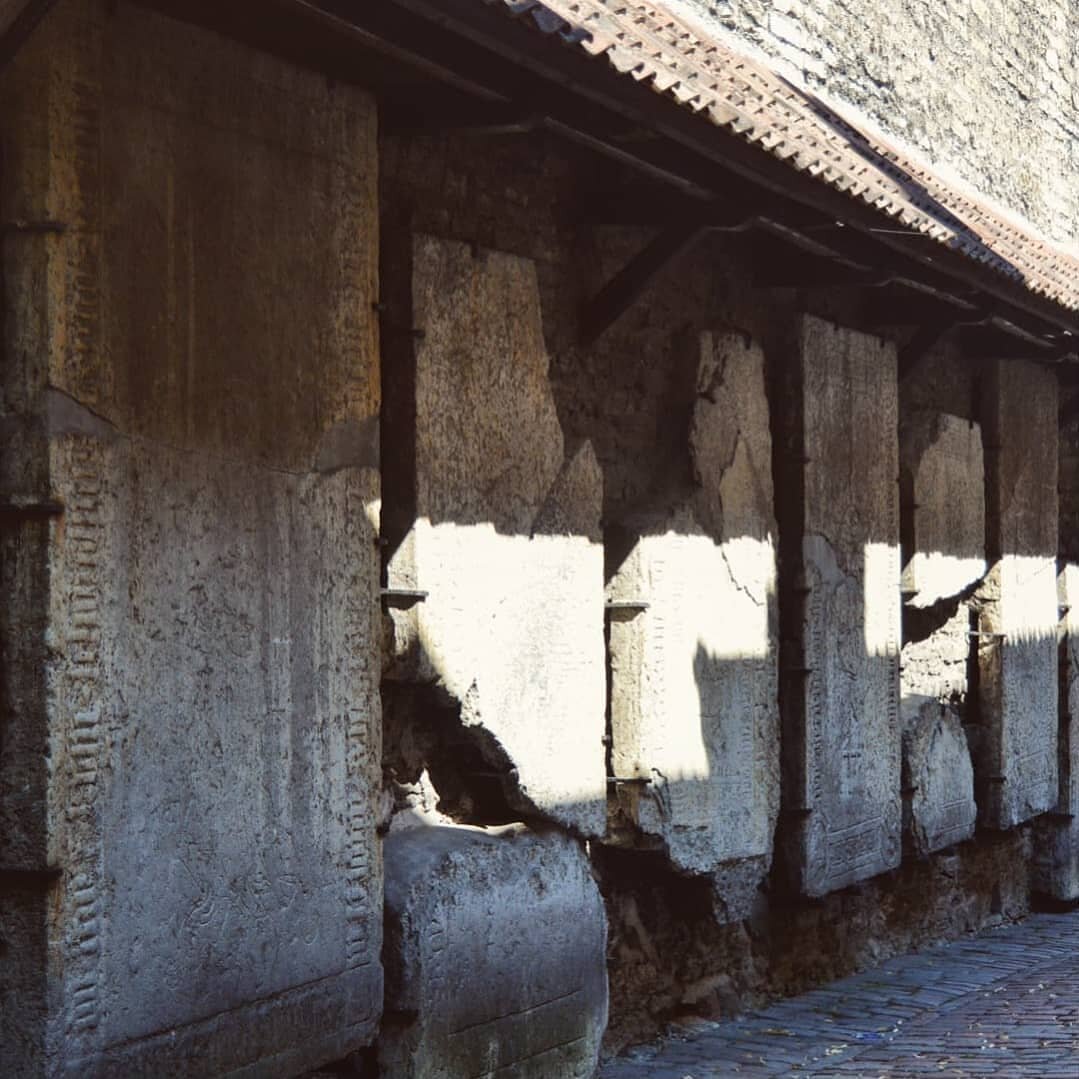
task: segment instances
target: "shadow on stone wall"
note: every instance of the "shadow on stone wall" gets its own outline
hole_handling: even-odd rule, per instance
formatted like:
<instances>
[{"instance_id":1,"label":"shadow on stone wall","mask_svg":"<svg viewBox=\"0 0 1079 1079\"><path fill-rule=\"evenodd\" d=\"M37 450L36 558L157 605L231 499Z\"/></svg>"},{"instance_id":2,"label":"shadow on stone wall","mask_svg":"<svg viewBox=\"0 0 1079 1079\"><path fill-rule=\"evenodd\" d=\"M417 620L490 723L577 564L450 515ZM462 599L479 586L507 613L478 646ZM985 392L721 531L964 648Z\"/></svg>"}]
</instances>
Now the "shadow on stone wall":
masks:
<instances>
[{"instance_id":1,"label":"shadow on stone wall","mask_svg":"<svg viewBox=\"0 0 1079 1079\"><path fill-rule=\"evenodd\" d=\"M901 772L906 684L900 685L901 650L955 631L964 688L953 699L969 729L984 722L976 697L994 650L1022 669L1022 650L1056 642L1055 611L1008 630L978 628L994 597L982 597L982 574L900 614L900 571L916 555L984 565L986 550L948 517L928 541L921 533L916 455L881 470L885 486L901 475L900 491L882 509L864 478L873 437L899 422L897 401L882 410L852 357L869 339L849 343L836 328L815 330L838 349L837 374L801 385L793 360L801 348L793 331L768 332L757 403L747 406L756 342L744 332L704 335L680 321L646 340L656 363L640 376L621 371L606 385L595 361L572 380L565 326L549 327L552 285L525 259L422 236L388 239L384 251L383 530L388 668L384 685L387 778L399 811L436 811L468 823L551 822L588 841L610 910L613 1043L685 1011L724 1014L762 994L790 991L935 936L953 934L1028 905L1026 828L902 855L902 796L912 800L912 769ZM638 376L669 409L643 415L638 430L618 427ZM805 428L804 394L817 403L816 428ZM997 746L977 767L986 785ZM604 348L631 346L632 326ZM779 734L793 696L803 703ZM827 417L857 408L841 426ZM819 523L806 527L807 504Z\"/></svg>"}]
</instances>

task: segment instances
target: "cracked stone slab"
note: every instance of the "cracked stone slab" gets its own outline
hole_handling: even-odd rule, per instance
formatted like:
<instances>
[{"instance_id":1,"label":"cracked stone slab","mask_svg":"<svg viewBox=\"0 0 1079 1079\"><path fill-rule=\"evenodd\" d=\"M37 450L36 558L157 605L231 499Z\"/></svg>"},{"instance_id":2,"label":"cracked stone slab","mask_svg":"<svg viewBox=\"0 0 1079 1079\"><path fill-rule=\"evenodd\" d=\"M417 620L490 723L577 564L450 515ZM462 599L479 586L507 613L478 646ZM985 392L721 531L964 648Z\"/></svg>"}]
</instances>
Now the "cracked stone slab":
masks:
<instances>
[{"instance_id":1,"label":"cracked stone slab","mask_svg":"<svg viewBox=\"0 0 1079 1079\"><path fill-rule=\"evenodd\" d=\"M909 533L905 540L911 552L903 571L902 586L906 603L925 608L943 598L958 594L985 574L985 519L984 458L980 425L947 413L919 411L905 418L899 432L901 481L906 488L905 508Z\"/></svg>"},{"instance_id":2,"label":"cracked stone slab","mask_svg":"<svg viewBox=\"0 0 1079 1079\"><path fill-rule=\"evenodd\" d=\"M788 424L783 498L790 500L788 520L802 522L801 571L790 578L791 601L802 609L794 629L800 641L800 658L791 650L786 743L792 798L789 861L797 885L808 895L822 895L895 867L901 859L901 839L899 683L900 597L897 412L898 398L894 345L867 335L806 316L800 324L797 346L797 389Z\"/></svg>"},{"instance_id":3,"label":"cracked stone slab","mask_svg":"<svg viewBox=\"0 0 1079 1079\"><path fill-rule=\"evenodd\" d=\"M603 554L599 522L602 506L602 473L589 442L566 447L551 391L535 267L530 260L419 234L409 239L411 319L422 331L390 372L392 400L399 389L403 406L385 420L388 430L414 453L413 471L402 482L412 500L399 547L389 563L390 586L423 590L428 597L409 611L395 613L396 676L439 685L460 706L462 723L494 738L515 769L509 797L520 812L539 812L587 834L602 834L606 802Z\"/></svg>"},{"instance_id":4,"label":"cracked stone slab","mask_svg":"<svg viewBox=\"0 0 1079 1079\"><path fill-rule=\"evenodd\" d=\"M997 361L986 373L982 415L987 447L987 544L991 567L980 597L978 657L982 730L975 764L981 820L992 828L1009 828L1053 808L1058 802L1058 621L1057 572L1058 510L1057 381L1053 371L1021 361Z\"/></svg>"},{"instance_id":5,"label":"cracked stone slab","mask_svg":"<svg viewBox=\"0 0 1079 1079\"><path fill-rule=\"evenodd\" d=\"M691 502L661 521L630 523L636 541L607 589L613 604L643 603L612 610L609 625L611 666L612 764L616 777L646 782L621 784L617 789L621 809L643 833L661 838L675 865L688 872L713 873L729 862L720 895L732 920L745 916L770 862L779 791L774 520L772 508L771 443L762 350L739 335L702 335L698 395L689 438L698 488Z\"/></svg>"},{"instance_id":6,"label":"cracked stone slab","mask_svg":"<svg viewBox=\"0 0 1079 1079\"><path fill-rule=\"evenodd\" d=\"M1060 654L1061 681L1058 801L1054 810L1038 822L1035 841L1034 888L1055 899L1068 902L1079 899L1079 566L1068 562L1062 568L1058 578L1059 598L1062 612Z\"/></svg>"},{"instance_id":7,"label":"cracked stone slab","mask_svg":"<svg viewBox=\"0 0 1079 1079\"><path fill-rule=\"evenodd\" d=\"M58 7L0 82L12 160L4 193L40 219L39 200L71 228L61 236L27 237L7 263L5 302L21 363L5 370L5 407L16 401L42 433L37 464L63 513L32 537L48 578L39 591L20 593L21 616L48 644L41 695L18 710L20 758L3 760L42 784L23 809L29 829L17 838L0 828L1 865L28 871L56 870L26 926L0 968L0 1073L45 1077L160 1074L203 1076L293 1074L363 1047L376 1029L381 1005L381 869L375 825L380 750L378 557L370 515L380 494L377 461L371 454L380 380L375 330L376 136L374 102L351 88L328 92L324 80L140 8ZM35 965L36 987L11 993L8 970ZM50 765L41 777L32 767L34 739Z\"/></svg>"},{"instance_id":8,"label":"cracked stone slab","mask_svg":"<svg viewBox=\"0 0 1079 1079\"><path fill-rule=\"evenodd\" d=\"M463 827L419 826L392 834L385 843L387 939L386 944L387 982L386 1015L378 1045L380 1068L397 1079L456 1079L460 1076L512 1075L517 1079L588 1079L594 1072L607 1019L606 920L603 903L580 844L558 833L536 835L519 826L485 830Z\"/></svg>"}]
</instances>

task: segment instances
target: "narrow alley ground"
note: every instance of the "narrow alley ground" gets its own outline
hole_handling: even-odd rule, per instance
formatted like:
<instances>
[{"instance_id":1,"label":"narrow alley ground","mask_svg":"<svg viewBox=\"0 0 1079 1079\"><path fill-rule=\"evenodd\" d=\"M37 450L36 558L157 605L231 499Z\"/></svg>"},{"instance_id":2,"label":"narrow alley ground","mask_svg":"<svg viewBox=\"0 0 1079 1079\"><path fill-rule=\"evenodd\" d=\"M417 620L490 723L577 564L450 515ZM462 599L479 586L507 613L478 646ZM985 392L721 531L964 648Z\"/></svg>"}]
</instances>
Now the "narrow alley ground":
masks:
<instances>
[{"instance_id":1,"label":"narrow alley ground","mask_svg":"<svg viewBox=\"0 0 1079 1079\"><path fill-rule=\"evenodd\" d=\"M1034 915L1019 925L1008 925L912 955L897 957L878 967L730 1022L698 1022L655 1044L632 1051L601 1070L600 1079L713 1079L803 1076L870 1079L915 1076L1026 1079L1079 1079L1079 910L1068 913Z\"/></svg>"}]
</instances>

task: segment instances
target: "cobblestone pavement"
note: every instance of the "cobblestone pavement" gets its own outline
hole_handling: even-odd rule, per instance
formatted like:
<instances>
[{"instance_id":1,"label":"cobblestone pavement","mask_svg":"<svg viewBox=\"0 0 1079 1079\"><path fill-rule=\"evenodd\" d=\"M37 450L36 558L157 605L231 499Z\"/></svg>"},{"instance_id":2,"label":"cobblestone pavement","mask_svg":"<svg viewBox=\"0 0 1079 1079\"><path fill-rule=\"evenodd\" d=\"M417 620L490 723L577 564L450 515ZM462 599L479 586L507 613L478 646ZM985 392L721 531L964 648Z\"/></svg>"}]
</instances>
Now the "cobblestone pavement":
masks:
<instances>
[{"instance_id":1,"label":"cobblestone pavement","mask_svg":"<svg viewBox=\"0 0 1079 1079\"><path fill-rule=\"evenodd\" d=\"M882 966L787 1000L735 1021L693 1023L653 1045L636 1049L606 1065L599 1079L752 1079L760 1077L834 1077L838 1079L920 1076L1013 1079L1079 1079L1079 910L1068 914L1035 914L1020 924L999 927L975 936L888 961Z\"/></svg>"}]
</instances>

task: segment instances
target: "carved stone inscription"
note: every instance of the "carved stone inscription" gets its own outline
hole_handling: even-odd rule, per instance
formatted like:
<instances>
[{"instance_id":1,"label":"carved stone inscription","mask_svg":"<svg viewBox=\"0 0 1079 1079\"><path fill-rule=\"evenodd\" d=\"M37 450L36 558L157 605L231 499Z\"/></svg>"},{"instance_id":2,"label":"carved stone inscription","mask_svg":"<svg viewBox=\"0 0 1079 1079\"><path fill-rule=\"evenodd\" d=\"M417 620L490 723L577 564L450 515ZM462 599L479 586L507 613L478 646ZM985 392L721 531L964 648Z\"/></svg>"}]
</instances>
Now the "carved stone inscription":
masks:
<instances>
[{"instance_id":1,"label":"carved stone inscription","mask_svg":"<svg viewBox=\"0 0 1079 1079\"><path fill-rule=\"evenodd\" d=\"M510 1075L524 1079L589 1079L594 1073L607 1016L606 923L603 903L578 844L560 835L535 836L520 829L485 832L474 828L419 827L392 834L386 844L387 1008L403 1018L383 1029L379 1042L381 1073L404 1079L446 1079L450 1077Z\"/></svg>"},{"instance_id":2,"label":"carved stone inscription","mask_svg":"<svg viewBox=\"0 0 1079 1079\"><path fill-rule=\"evenodd\" d=\"M663 838L674 864L689 872L714 873L722 863L750 860L739 886L728 872L722 896L732 917L744 916L771 859L771 839L778 803L778 741L774 521L772 515L771 448L761 349L741 337L705 335L702 339L699 399L690 436L699 489L690 501L663 521L635 522L636 543L608 587L615 608L610 619L612 762L617 777L648 782L619 788L621 812L632 814L637 829ZM636 601L646 606L618 608Z\"/></svg>"},{"instance_id":3,"label":"carved stone inscription","mask_svg":"<svg viewBox=\"0 0 1079 1079\"><path fill-rule=\"evenodd\" d=\"M804 650L804 734L800 761L805 795L803 835L796 859L804 892L822 895L896 866L901 856L900 733L898 713L900 627L896 368L893 348L874 338L806 317L802 325L800 358L804 392L804 536L802 546L805 579Z\"/></svg>"},{"instance_id":4,"label":"carved stone inscription","mask_svg":"<svg viewBox=\"0 0 1079 1079\"><path fill-rule=\"evenodd\" d=\"M987 443L992 449L987 459L987 540L991 563L979 619L978 655L983 732L975 765L981 820L993 828L1009 828L1053 808L1058 800L1058 610L1056 561L1058 518L1057 489L1057 385L1054 373L1036 365L1019 362L998 362L988 373L982 410Z\"/></svg>"},{"instance_id":5,"label":"carved stone inscription","mask_svg":"<svg viewBox=\"0 0 1079 1079\"><path fill-rule=\"evenodd\" d=\"M222 39L130 6L107 17L95 5L73 5L46 21L25 68L49 86L28 132L12 132L17 159L50 171L16 180L47 189L67 233L48 237L52 261L41 292L20 299L56 331L47 341L40 425L47 432L50 493L64 509L50 529L48 621L52 652L45 716L53 749L48 822L49 855L63 870L48 915L48 1005L25 1020L42 1030L44 1076L295 1074L366 1044L377 1026L381 999L381 871L373 818L380 756L378 556L370 514L379 497L378 471L360 436L377 415L379 375L373 304L375 271L374 106L357 91L328 96L324 81L266 57L252 80L253 55ZM55 148L45 159L19 140Z\"/></svg>"}]
</instances>

